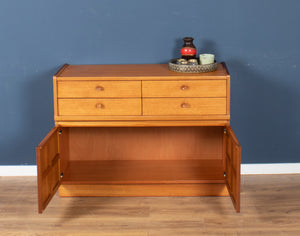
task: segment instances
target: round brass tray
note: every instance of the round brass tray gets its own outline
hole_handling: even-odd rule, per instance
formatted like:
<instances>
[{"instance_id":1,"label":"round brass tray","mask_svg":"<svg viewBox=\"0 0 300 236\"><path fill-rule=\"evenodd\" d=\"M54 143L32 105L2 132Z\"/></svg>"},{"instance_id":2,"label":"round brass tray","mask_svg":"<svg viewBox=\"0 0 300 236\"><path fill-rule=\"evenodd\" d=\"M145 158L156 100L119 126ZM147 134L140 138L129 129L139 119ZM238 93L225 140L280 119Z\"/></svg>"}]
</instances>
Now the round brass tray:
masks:
<instances>
[{"instance_id":1,"label":"round brass tray","mask_svg":"<svg viewBox=\"0 0 300 236\"><path fill-rule=\"evenodd\" d=\"M217 70L217 66L218 64L215 60L215 62L211 64L199 65L181 65L176 63L177 61L177 59L173 59L169 61L169 68L171 71L185 73L196 73L211 72Z\"/></svg>"}]
</instances>

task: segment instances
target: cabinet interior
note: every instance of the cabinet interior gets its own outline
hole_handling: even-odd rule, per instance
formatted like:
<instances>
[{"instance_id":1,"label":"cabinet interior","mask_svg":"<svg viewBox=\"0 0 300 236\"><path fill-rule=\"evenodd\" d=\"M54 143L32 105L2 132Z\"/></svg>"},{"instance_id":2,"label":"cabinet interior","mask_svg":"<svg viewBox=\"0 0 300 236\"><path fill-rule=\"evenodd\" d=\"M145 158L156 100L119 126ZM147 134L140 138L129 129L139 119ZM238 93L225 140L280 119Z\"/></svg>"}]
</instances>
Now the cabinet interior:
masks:
<instances>
[{"instance_id":1,"label":"cabinet interior","mask_svg":"<svg viewBox=\"0 0 300 236\"><path fill-rule=\"evenodd\" d=\"M223 137L224 127L217 126L209 127L204 126L200 127L60 127L59 144L61 163L61 172L63 173L62 184L162 184L183 183L187 184L200 183L225 183L224 176L224 158Z\"/></svg>"}]
</instances>

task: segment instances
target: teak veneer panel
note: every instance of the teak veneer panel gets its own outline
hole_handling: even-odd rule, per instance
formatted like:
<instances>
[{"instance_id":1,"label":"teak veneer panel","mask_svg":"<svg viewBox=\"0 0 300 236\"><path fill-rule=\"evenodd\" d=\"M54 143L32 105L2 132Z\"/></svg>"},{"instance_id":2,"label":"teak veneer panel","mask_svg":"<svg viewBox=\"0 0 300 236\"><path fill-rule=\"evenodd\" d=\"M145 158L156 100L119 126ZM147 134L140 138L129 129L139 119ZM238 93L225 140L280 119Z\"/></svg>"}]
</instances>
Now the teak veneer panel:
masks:
<instances>
[{"instance_id":1,"label":"teak veneer panel","mask_svg":"<svg viewBox=\"0 0 300 236\"><path fill-rule=\"evenodd\" d=\"M60 183L60 178L59 174L60 168L60 161L59 146L57 129L53 128L45 138L41 142L37 147L36 150L37 163L38 179L37 179L39 191L38 190L39 212L42 212L49 202L58 188Z\"/></svg>"},{"instance_id":2,"label":"teak veneer panel","mask_svg":"<svg viewBox=\"0 0 300 236\"><path fill-rule=\"evenodd\" d=\"M58 98L136 98L141 97L141 81L57 81L57 94Z\"/></svg>"},{"instance_id":3,"label":"teak veneer panel","mask_svg":"<svg viewBox=\"0 0 300 236\"><path fill-rule=\"evenodd\" d=\"M132 184L128 185L120 184L79 184L66 184L62 185L59 189L59 195L62 197L80 197L84 196L93 197L108 197L106 196L115 197L146 197L144 196L153 197L165 197L172 196L176 197L180 196L185 197L210 196L228 196L228 191L225 184L203 184L198 184Z\"/></svg>"},{"instance_id":4,"label":"teak veneer panel","mask_svg":"<svg viewBox=\"0 0 300 236\"><path fill-rule=\"evenodd\" d=\"M69 128L69 145L70 161L90 160L164 160L179 160L202 159L222 159L222 143L223 127L153 127L149 128L145 127L124 127L120 128L114 127L87 127Z\"/></svg>"},{"instance_id":5,"label":"teak veneer panel","mask_svg":"<svg viewBox=\"0 0 300 236\"><path fill-rule=\"evenodd\" d=\"M228 124L230 119L230 77L228 72L224 63L220 63L216 71L208 73L183 73L173 72L168 69L168 65L164 64L140 65L66 65L53 77L54 95L54 117L56 126L120 126L124 125L139 126L152 126L143 121L150 120L152 124L157 119L157 125L163 125L158 121L162 119L175 123L172 121L179 121L178 126L182 125L182 120L198 120L198 125L205 125L205 122L214 120L219 124ZM162 100L147 100L155 98L160 99L165 98ZM121 124L118 120L127 121ZM154 116L164 117L158 119ZM98 98L102 100L94 100ZM99 124L95 123L99 120ZM184 100L177 100L181 98Z\"/></svg>"},{"instance_id":6,"label":"teak veneer panel","mask_svg":"<svg viewBox=\"0 0 300 236\"><path fill-rule=\"evenodd\" d=\"M203 115L226 115L226 98L144 98L143 101L143 115L150 115L154 116L155 115L159 116L170 115Z\"/></svg>"},{"instance_id":7,"label":"teak veneer panel","mask_svg":"<svg viewBox=\"0 0 300 236\"><path fill-rule=\"evenodd\" d=\"M130 98L126 99L58 99L58 114L64 116L83 116L83 115L87 117L92 116L105 116L130 115L134 116L141 115L141 100L134 98Z\"/></svg>"},{"instance_id":8,"label":"teak veneer panel","mask_svg":"<svg viewBox=\"0 0 300 236\"><path fill-rule=\"evenodd\" d=\"M142 86L142 96L145 97L226 97L226 80L224 79L222 80L187 80L165 81L143 81Z\"/></svg>"},{"instance_id":9,"label":"teak veneer panel","mask_svg":"<svg viewBox=\"0 0 300 236\"><path fill-rule=\"evenodd\" d=\"M172 127L205 126L224 126L229 125L229 122L224 120L215 118L210 120L208 119L194 120L196 119L187 120L189 119L180 119L180 117L175 121L170 119L168 120L162 119L156 117L154 120L149 119L139 119L136 121L131 120L127 121L128 117L124 117L127 119L122 120L118 119L112 121L112 120L107 118L100 121L92 119L87 119L87 117L80 122L75 121L70 116L66 117L65 115L65 120L56 122L59 127Z\"/></svg>"},{"instance_id":10,"label":"teak veneer panel","mask_svg":"<svg viewBox=\"0 0 300 236\"><path fill-rule=\"evenodd\" d=\"M83 78L87 80L141 80L155 80L184 79L184 80L189 79L193 80L194 79L220 79L220 77L225 77L229 76L228 72L224 63L218 64L217 70L213 72L203 73L181 73L170 71L167 64L159 64L121 65L67 65L62 68L60 72L55 75L56 80L80 80Z\"/></svg>"},{"instance_id":11,"label":"teak veneer panel","mask_svg":"<svg viewBox=\"0 0 300 236\"><path fill-rule=\"evenodd\" d=\"M225 183L224 177L223 164L222 160L218 159L206 159L202 160L121 160L99 161L74 161L70 162L62 183L65 184L176 184L183 183L187 184L198 183Z\"/></svg>"}]
</instances>

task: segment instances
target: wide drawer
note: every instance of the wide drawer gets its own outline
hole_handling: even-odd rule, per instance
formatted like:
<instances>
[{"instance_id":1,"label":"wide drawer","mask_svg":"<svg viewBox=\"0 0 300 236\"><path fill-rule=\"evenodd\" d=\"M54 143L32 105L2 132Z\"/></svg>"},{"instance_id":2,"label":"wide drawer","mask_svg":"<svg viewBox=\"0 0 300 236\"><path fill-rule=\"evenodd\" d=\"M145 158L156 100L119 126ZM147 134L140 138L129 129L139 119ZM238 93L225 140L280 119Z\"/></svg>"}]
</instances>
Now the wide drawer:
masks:
<instances>
[{"instance_id":1,"label":"wide drawer","mask_svg":"<svg viewBox=\"0 0 300 236\"><path fill-rule=\"evenodd\" d=\"M57 94L58 98L97 98L99 97L104 98L108 97L113 98L118 98L123 97L121 98L141 97L141 81L57 81Z\"/></svg>"},{"instance_id":2,"label":"wide drawer","mask_svg":"<svg viewBox=\"0 0 300 236\"><path fill-rule=\"evenodd\" d=\"M128 99L58 99L58 112L60 116L77 116L81 115L86 116L92 116L115 115L141 115L141 99L130 98Z\"/></svg>"},{"instance_id":3,"label":"wide drawer","mask_svg":"<svg viewBox=\"0 0 300 236\"><path fill-rule=\"evenodd\" d=\"M199 80L193 81L189 80L173 81L142 81L142 96L145 97L226 97L226 79L222 80Z\"/></svg>"},{"instance_id":4,"label":"wide drawer","mask_svg":"<svg viewBox=\"0 0 300 236\"><path fill-rule=\"evenodd\" d=\"M143 101L143 115L226 115L226 98L144 98Z\"/></svg>"}]
</instances>

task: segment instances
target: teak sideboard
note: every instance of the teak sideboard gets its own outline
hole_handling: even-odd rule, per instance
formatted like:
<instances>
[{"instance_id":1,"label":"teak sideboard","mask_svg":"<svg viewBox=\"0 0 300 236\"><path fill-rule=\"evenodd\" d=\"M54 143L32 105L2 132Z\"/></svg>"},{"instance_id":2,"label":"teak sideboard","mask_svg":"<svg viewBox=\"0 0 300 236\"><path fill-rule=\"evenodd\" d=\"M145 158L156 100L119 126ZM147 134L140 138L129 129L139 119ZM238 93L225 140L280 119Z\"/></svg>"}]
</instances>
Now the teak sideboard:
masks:
<instances>
[{"instance_id":1,"label":"teak sideboard","mask_svg":"<svg viewBox=\"0 0 300 236\"><path fill-rule=\"evenodd\" d=\"M38 172L38 197L39 213L43 212L58 189L60 196L230 196L236 211L240 212L240 173L241 147L230 126L230 76L224 63L219 63L217 71L206 73L181 73L169 71L167 64L125 65L64 65L53 78L55 127L49 132L36 149Z\"/></svg>"}]
</instances>

